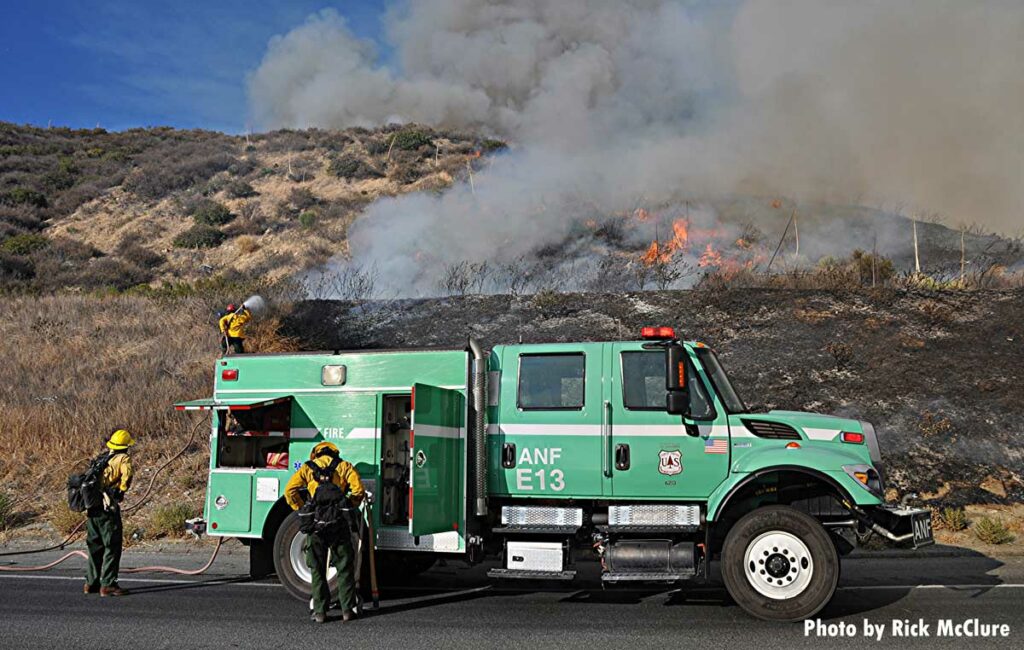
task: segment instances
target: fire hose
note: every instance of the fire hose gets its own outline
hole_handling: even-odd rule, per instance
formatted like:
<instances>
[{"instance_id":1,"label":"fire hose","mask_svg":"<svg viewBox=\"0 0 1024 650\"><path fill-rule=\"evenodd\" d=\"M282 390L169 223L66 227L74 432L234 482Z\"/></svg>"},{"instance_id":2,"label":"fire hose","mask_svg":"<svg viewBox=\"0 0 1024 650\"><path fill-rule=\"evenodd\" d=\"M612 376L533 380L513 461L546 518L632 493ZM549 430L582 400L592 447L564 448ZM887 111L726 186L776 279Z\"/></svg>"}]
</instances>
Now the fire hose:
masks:
<instances>
[{"instance_id":1,"label":"fire hose","mask_svg":"<svg viewBox=\"0 0 1024 650\"><path fill-rule=\"evenodd\" d=\"M199 428L206 420L204 418L199 420L191 430L188 442L173 456L162 464L154 473L147 488L141 497L134 503L124 509L125 514L136 511L144 505L152 492L159 474L173 462L182 456L191 446ZM202 567L195 570L187 570L164 566L150 566L122 569L121 573L162 572L190 576L199 575L208 570L217 557L224 538L219 538L210 560ZM49 570L73 557L89 558L85 552L80 550L75 550L50 563L43 565L19 567L0 567L0 571L7 572L29 572ZM0 553L0 557L34 554L41 553L53 550L62 549L79 535L86 519L75 526L66 538L58 544L40 549Z\"/></svg>"}]
</instances>

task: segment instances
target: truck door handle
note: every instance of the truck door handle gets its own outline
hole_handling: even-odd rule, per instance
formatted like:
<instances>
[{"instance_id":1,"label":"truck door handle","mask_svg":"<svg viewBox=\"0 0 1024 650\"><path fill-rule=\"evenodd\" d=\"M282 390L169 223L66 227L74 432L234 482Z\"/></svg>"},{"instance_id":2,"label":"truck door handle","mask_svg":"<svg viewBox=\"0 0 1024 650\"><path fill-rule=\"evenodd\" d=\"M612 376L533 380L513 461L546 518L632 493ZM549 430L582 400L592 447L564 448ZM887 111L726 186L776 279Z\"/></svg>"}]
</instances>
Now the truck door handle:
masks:
<instances>
[{"instance_id":1,"label":"truck door handle","mask_svg":"<svg viewBox=\"0 0 1024 650\"><path fill-rule=\"evenodd\" d=\"M611 426L612 409L611 402L607 400L603 403L601 430L602 439L601 444L602 468L604 476L610 478L612 477L611 457Z\"/></svg>"},{"instance_id":2,"label":"truck door handle","mask_svg":"<svg viewBox=\"0 0 1024 650\"><path fill-rule=\"evenodd\" d=\"M504 443L502 447L502 464L503 468L514 468L516 464L516 445L513 443Z\"/></svg>"},{"instance_id":3,"label":"truck door handle","mask_svg":"<svg viewBox=\"0 0 1024 650\"><path fill-rule=\"evenodd\" d=\"M615 465L617 470L626 470L630 469L630 448L628 444L618 444L615 449Z\"/></svg>"}]
</instances>

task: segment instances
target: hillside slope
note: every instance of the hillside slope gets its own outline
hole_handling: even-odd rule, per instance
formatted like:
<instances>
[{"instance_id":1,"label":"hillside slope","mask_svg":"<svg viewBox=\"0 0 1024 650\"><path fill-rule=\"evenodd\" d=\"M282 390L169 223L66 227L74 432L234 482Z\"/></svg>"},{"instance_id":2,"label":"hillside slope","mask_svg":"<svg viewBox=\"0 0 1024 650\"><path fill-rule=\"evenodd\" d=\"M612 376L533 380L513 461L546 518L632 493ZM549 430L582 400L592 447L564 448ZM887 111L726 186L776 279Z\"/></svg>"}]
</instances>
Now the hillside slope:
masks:
<instances>
[{"instance_id":1,"label":"hillside slope","mask_svg":"<svg viewBox=\"0 0 1024 650\"><path fill-rule=\"evenodd\" d=\"M345 250L347 228L358 213L374 199L414 191L441 190L484 162L481 155L505 147L501 142L411 125L329 132L316 130L274 132L250 136L156 128L110 133L98 130L43 129L0 123L0 287L51 291L69 287L126 289L134 285L215 277L229 280L259 278L272 280L291 276Z\"/></svg>"}]
</instances>

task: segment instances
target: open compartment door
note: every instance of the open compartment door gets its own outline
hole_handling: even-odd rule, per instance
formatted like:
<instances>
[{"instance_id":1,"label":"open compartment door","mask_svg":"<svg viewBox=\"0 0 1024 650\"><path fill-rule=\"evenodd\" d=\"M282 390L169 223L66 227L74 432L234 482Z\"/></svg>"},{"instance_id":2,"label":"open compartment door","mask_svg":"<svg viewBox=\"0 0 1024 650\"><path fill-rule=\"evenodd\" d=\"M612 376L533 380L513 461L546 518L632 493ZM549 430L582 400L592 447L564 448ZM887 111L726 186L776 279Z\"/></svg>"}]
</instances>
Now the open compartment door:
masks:
<instances>
[{"instance_id":1,"label":"open compartment door","mask_svg":"<svg viewBox=\"0 0 1024 650\"><path fill-rule=\"evenodd\" d=\"M409 531L414 537L457 530L463 528L465 515L466 401L461 392L423 384L414 384L412 391L412 430L410 434L410 455L411 467L409 493Z\"/></svg>"},{"instance_id":2,"label":"open compartment door","mask_svg":"<svg viewBox=\"0 0 1024 650\"><path fill-rule=\"evenodd\" d=\"M176 410L217 410L244 411L273 406L287 402L293 398L290 394L276 397L242 398L226 398L222 399L208 398L177 403L173 405Z\"/></svg>"}]
</instances>

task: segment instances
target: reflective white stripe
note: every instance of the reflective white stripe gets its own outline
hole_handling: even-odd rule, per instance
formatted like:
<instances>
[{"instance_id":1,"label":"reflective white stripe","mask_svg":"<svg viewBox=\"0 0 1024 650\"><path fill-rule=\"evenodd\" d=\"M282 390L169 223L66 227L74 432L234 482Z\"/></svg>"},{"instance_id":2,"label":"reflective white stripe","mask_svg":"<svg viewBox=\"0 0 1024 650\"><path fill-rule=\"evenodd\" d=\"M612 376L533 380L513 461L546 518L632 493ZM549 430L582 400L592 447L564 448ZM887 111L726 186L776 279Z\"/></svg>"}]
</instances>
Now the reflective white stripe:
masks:
<instances>
[{"instance_id":1,"label":"reflective white stripe","mask_svg":"<svg viewBox=\"0 0 1024 650\"><path fill-rule=\"evenodd\" d=\"M376 438L376 429L371 427L356 427L339 437L347 440L356 439L372 439ZM319 434L321 430L316 428L291 428L291 438L297 440L311 440L316 438ZM332 435L327 438L334 438L339 436Z\"/></svg>"},{"instance_id":2,"label":"reflective white stripe","mask_svg":"<svg viewBox=\"0 0 1024 650\"><path fill-rule=\"evenodd\" d=\"M290 394L313 393L373 392L411 392L411 385L406 386L347 387L311 388L278 388L246 389L230 389L216 388L215 393L215 398L223 395L232 394L280 393L285 392ZM464 390L466 385L445 385L439 387L451 390Z\"/></svg>"},{"instance_id":3,"label":"reflective white stripe","mask_svg":"<svg viewBox=\"0 0 1024 650\"><path fill-rule=\"evenodd\" d=\"M839 435L840 431L835 429L821 429L804 427L803 430L810 440L828 441L833 440Z\"/></svg>"},{"instance_id":4,"label":"reflective white stripe","mask_svg":"<svg viewBox=\"0 0 1024 650\"><path fill-rule=\"evenodd\" d=\"M544 424L508 424L506 425L498 425L487 425L487 433L491 435L503 434L508 435L533 436L601 436L601 425L568 425L560 424L556 425Z\"/></svg>"},{"instance_id":5,"label":"reflective white stripe","mask_svg":"<svg viewBox=\"0 0 1024 650\"><path fill-rule=\"evenodd\" d=\"M496 425L487 425L487 435L546 436L581 436L598 437L602 436L601 425L530 424L512 424ZM612 435L624 437L689 437L682 424L678 425L612 425ZM702 438L727 438L729 433L729 426L724 425L697 425Z\"/></svg>"},{"instance_id":6,"label":"reflective white stripe","mask_svg":"<svg viewBox=\"0 0 1024 650\"><path fill-rule=\"evenodd\" d=\"M414 440L423 437L427 437L453 439L463 439L465 436L465 429L463 428L414 423Z\"/></svg>"}]
</instances>

